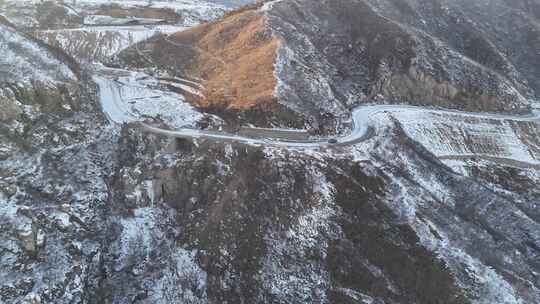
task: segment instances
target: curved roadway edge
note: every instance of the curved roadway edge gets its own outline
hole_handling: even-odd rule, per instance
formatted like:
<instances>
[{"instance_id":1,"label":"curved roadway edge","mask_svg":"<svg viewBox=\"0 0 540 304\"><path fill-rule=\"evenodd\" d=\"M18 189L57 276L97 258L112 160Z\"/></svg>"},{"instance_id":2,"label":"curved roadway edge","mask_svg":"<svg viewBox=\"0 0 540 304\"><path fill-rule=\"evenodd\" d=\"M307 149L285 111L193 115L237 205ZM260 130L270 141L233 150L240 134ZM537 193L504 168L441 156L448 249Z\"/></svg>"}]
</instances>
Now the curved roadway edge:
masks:
<instances>
[{"instance_id":1,"label":"curved roadway edge","mask_svg":"<svg viewBox=\"0 0 540 304\"><path fill-rule=\"evenodd\" d=\"M169 137L184 139L204 139L229 142L235 142L257 146L269 146L290 148L311 149L330 147L342 147L351 146L368 140L375 136L376 132L375 125L371 120L375 115L383 113L394 114L404 111L422 111L439 114L456 115L463 117L472 117L482 119L520 121L518 122L540 122L540 111L535 111L527 115L513 115L467 112L454 110L438 109L406 105L366 105L360 106L353 111L351 117L353 127L349 134L334 138L319 138L311 140L305 140L285 139L281 139L265 138L261 136L250 137L237 134L218 131L209 131L190 128L182 128L171 130L160 128L146 123L139 117L130 112L127 100L123 100L122 92L122 83L118 81L118 76L129 75L132 71L95 65L93 79L99 87L99 95L102 108L109 120L115 123L135 123L145 131ZM501 158L494 156L473 155L480 159L488 159L500 163L525 168L539 168L540 164L535 164L508 158ZM443 156L438 159L466 159L460 156ZM143 90L147 84L141 82L140 84L129 84Z\"/></svg>"},{"instance_id":2,"label":"curved roadway edge","mask_svg":"<svg viewBox=\"0 0 540 304\"><path fill-rule=\"evenodd\" d=\"M364 106L360 106L354 110L352 114L353 128L349 134L341 137L335 138L336 143L329 143L330 138L322 138L302 141L296 140L289 140L261 139L242 136L236 134L217 131L207 131L187 128L175 130L168 130L151 126L139 121L139 125L146 131L171 137L186 139L195 138L201 138L214 140L233 141L241 143L256 145L277 146L299 148L317 148L327 146L349 146L371 139L375 134L375 129L370 123L371 118L375 115L381 113L394 113L405 110L408 111L428 111L433 113L461 115L485 119L510 120L524 122L540 122L540 115L536 114L522 115L514 115L491 114L464 112L449 110L437 110L415 106L399 105L368 105Z\"/></svg>"},{"instance_id":3,"label":"curved roadway edge","mask_svg":"<svg viewBox=\"0 0 540 304\"><path fill-rule=\"evenodd\" d=\"M540 121L540 115L536 113L528 115L510 115L477 113L465 112L450 110L439 110L414 106L402 105L371 105L361 106L355 109L352 114L353 127L351 132L347 135L341 137L335 138L335 143L329 143L330 138L323 138L312 140L279 140L267 138L258 138L242 136L237 134L215 131L208 131L186 128L171 130L155 127L141 121L132 114L127 109L119 91L119 84L114 81L104 77L96 75L94 78L100 89L100 99L103 110L107 115L111 121L118 123L131 122L136 122L146 131L167 136L185 139L196 138L201 138L214 140L231 141L254 145L260 145L302 148L316 148L335 145L342 146L351 145L365 141L371 138L375 133L373 127L370 127L370 120L375 114L387 112L388 113L395 113L401 111L428 111L433 113L450 114L488 119L521 121L528 122L536 122ZM117 72L123 72L118 69Z\"/></svg>"},{"instance_id":4,"label":"curved roadway edge","mask_svg":"<svg viewBox=\"0 0 540 304\"><path fill-rule=\"evenodd\" d=\"M188 128L182 128L174 130L168 130L150 125L141 121L141 118L130 111L121 93L121 84L111 78L111 72L122 75L129 75L132 71L120 69L108 68L103 66L93 65L94 74L93 79L99 87L99 94L102 107L109 120L115 123L136 123L148 132L184 139L199 138L222 141L232 141L246 144L264 146L276 146L296 148L318 148L330 146L350 146L368 140L374 136L376 132L370 121L374 115L382 112L395 113L402 111L428 111L432 113L451 114L485 119L508 120L526 122L540 122L540 110L528 115L511 115L478 113L428 108L404 105L366 105L356 108L352 113L353 128L349 134L338 138L320 138L312 140L275 139L259 137L247 137L236 134L217 131L207 131ZM227 74L230 78L230 68L222 59L207 52L195 46L184 44L171 40L171 33L163 33L164 41L175 46L185 48L193 48L202 54L214 59L225 67ZM138 43L134 43L135 51L151 63L153 63L138 47ZM275 0L267 3L263 6L262 11L274 4L282 0ZM200 84L191 83L188 85L195 85L192 89L201 90ZM145 84L141 83L140 88L144 88ZM508 159L511 163L515 160ZM124 29L130 27L118 27Z\"/></svg>"},{"instance_id":5,"label":"curved roadway edge","mask_svg":"<svg viewBox=\"0 0 540 304\"><path fill-rule=\"evenodd\" d=\"M375 124L371 121L374 116L381 113L396 114L403 111L425 111L425 112L495 120L506 120L524 122L540 122L540 111L535 111L527 115L510 115L467 112L453 110L447 110L405 105L361 105L352 112L352 131L345 136L334 138L319 138L311 140L275 139L259 137L250 137L219 131L209 131L190 128L182 128L170 130L150 125L137 116L130 112L127 101L123 99L121 92L123 83L118 82L113 75L129 75L132 71L120 69L108 68L101 66L95 66L93 79L99 87L100 101L104 112L111 122L120 124L125 123L136 123L143 131L168 137L183 139L203 139L226 142L234 142L256 146L269 146L302 149L315 149L333 147L348 147L368 140L376 135ZM509 166L528 169L540 169L540 164L529 163L514 159L485 155L449 155L437 157L442 161L449 160L483 159ZM136 87L144 88L146 84L142 83Z\"/></svg>"},{"instance_id":6,"label":"curved roadway edge","mask_svg":"<svg viewBox=\"0 0 540 304\"><path fill-rule=\"evenodd\" d=\"M171 130L155 127L143 122L132 114L126 106L127 102L122 100L120 92L120 84L106 76L112 72L128 75L131 71L119 69L103 68L96 68L94 79L100 89L100 99L103 110L111 121L117 123L136 122L146 131L166 136L184 139L201 138L213 140L230 141L254 145L276 146L296 148L317 148L327 146L348 146L365 141L374 136L375 132L370 120L374 115L382 113L398 113L402 111L427 111L431 113L449 114L479 118L483 119L508 120L524 122L540 122L540 112L536 112L526 115L511 115L465 112L454 110L444 110L405 105L368 105L360 106L352 112L353 127L351 132L344 136L335 138L335 143L329 143L330 138L322 138L311 140L294 140L246 137L236 134L218 131L209 131L186 128ZM145 87L142 83L140 87Z\"/></svg>"}]
</instances>

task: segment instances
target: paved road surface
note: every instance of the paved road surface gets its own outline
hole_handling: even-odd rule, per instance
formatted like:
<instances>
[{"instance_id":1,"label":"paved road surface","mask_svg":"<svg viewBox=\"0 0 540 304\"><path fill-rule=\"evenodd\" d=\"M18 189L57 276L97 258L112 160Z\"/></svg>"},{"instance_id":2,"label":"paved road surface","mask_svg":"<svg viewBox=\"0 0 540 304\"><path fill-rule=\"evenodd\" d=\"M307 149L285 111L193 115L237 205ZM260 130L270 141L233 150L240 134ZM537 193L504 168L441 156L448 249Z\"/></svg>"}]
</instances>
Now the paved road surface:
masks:
<instances>
[{"instance_id":1,"label":"paved road surface","mask_svg":"<svg viewBox=\"0 0 540 304\"><path fill-rule=\"evenodd\" d=\"M351 145L370 139L374 134L370 121L373 116L384 112L389 113L397 113L403 111L428 111L432 113L449 114L457 114L461 116L501 120L526 121L540 121L539 113L524 115L511 115L465 112L451 110L427 109L422 107L403 105L370 105L360 106L352 112L353 129L348 135L335 138L337 142L333 144L328 142L329 138L320 138L312 140L294 140L291 135L291 140L283 139L277 139L241 136L237 134L215 131L207 131L188 128L182 128L174 130L168 130L149 125L129 111L127 104L120 93L120 85L114 78L114 74L125 75L132 72L126 70L97 67L94 78L100 89L101 103L104 111L111 121L118 123L131 122L138 122L146 131L167 136L186 139L193 138L203 138L215 140L233 141L253 145L267 145L289 147L315 148L334 145L343 146ZM139 84L136 89L144 88L144 84Z\"/></svg>"}]
</instances>

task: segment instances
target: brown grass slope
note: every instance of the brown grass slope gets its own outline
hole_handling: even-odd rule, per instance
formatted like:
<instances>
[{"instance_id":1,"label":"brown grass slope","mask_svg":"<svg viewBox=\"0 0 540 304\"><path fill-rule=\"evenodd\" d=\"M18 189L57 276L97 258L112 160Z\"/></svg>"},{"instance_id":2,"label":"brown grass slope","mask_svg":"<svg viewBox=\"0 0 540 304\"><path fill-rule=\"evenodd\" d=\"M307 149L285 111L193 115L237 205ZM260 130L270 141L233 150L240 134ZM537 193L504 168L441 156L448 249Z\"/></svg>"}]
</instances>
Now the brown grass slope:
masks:
<instances>
[{"instance_id":1,"label":"brown grass slope","mask_svg":"<svg viewBox=\"0 0 540 304\"><path fill-rule=\"evenodd\" d=\"M273 94L277 82L275 78L273 69L277 50L281 42L278 38L271 35L265 28L266 21L264 15L258 12L258 5L253 5L228 14L223 19L180 32L156 42L153 52L153 57L162 60L169 57L168 62L181 69L183 74L204 79L206 88L204 92L205 98L194 101L199 107L207 107L238 110L248 110L256 107L262 109L270 107L275 101Z\"/></svg>"}]
</instances>

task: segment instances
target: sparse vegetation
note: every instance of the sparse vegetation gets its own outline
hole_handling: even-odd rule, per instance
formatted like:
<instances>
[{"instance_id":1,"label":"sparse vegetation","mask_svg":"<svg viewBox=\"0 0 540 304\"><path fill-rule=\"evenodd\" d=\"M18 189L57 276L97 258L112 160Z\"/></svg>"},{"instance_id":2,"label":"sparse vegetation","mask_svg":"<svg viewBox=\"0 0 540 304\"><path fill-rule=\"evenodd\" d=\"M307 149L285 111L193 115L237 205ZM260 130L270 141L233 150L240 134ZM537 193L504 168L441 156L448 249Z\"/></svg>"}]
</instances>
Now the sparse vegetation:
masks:
<instances>
[{"instance_id":1,"label":"sparse vegetation","mask_svg":"<svg viewBox=\"0 0 540 304\"><path fill-rule=\"evenodd\" d=\"M209 107L236 110L247 110L254 107L270 109L275 101L273 95L276 84L273 68L280 40L270 35L265 28L265 17L255 11L258 5L253 5L230 14L222 20L205 24L201 26L178 33L168 38L157 39L151 42L153 46L153 58L164 66L176 71L181 70L184 74L204 78L206 83L205 100L192 100L199 106L205 108ZM171 53L177 54L178 58L170 57Z\"/></svg>"}]
</instances>

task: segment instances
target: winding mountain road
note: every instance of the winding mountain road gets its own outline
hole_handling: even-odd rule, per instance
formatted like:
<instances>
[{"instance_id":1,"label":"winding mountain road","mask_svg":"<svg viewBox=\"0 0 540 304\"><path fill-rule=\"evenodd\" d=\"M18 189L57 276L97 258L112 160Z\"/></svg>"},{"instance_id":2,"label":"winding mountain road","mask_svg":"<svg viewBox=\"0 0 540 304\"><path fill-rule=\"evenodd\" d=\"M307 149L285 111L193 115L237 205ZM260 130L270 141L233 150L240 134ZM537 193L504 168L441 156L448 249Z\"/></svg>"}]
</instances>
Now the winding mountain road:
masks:
<instances>
[{"instance_id":1,"label":"winding mountain road","mask_svg":"<svg viewBox=\"0 0 540 304\"><path fill-rule=\"evenodd\" d=\"M335 138L335 143L329 143L330 138L319 138L311 140L278 139L249 137L227 132L201 130L190 128L181 128L170 130L157 127L144 122L143 117L138 117L128 108L129 101L125 100L121 92L121 87L126 85L111 77L111 71L121 74L127 74L132 73L127 70L103 68L98 68L94 77L95 82L99 85L102 108L112 122L119 123L138 122L143 129L149 132L166 136L185 139L200 138L222 141L231 141L254 145L278 146L296 148L316 148L335 145L342 146L352 145L370 139L374 134L374 129L371 120L375 115L383 113L396 114L402 111L427 111L440 114L456 114L461 116L504 121L508 120L524 122L540 122L540 116L537 112L527 115L511 115L465 112L453 110L430 109L416 106L402 105L366 105L356 108L352 113L352 131L347 135ZM146 83L136 84L138 90L144 90ZM155 88L149 89L155 95ZM145 95L142 91L141 96Z\"/></svg>"},{"instance_id":2,"label":"winding mountain road","mask_svg":"<svg viewBox=\"0 0 540 304\"><path fill-rule=\"evenodd\" d=\"M353 127L351 132L347 135L335 138L336 144L329 143L330 138L321 138L307 141L293 140L260 139L256 138L241 136L236 134L216 131L207 131L191 129L167 130L150 126L141 122L145 130L158 134L180 138L204 138L218 140L226 140L258 145L268 145L290 147L296 147L313 148L336 145L343 146L356 144L369 139L374 135L374 130L370 122L373 116L382 113L396 113L402 111L421 110L425 112L426 108L406 105L364 105L355 109L352 114ZM540 116L536 115L530 115L516 116L493 114L463 112L448 110L437 110L427 109L431 112L442 114L461 114L465 116L474 117L484 119L511 120L525 122L540 122Z\"/></svg>"},{"instance_id":3,"label":"winding mountain road","mask_svg":"<svg viewBox=\"0 0 540 304\"><path fill-rule=\"evenodd\" d=\"M379 114L406 114L422 112L436 114L458 115L458 117L520 122L540 122L540 112L536 111L528 115L510 115L466 112L405 105L364 105L357 108L351 113L352 130L346 135L334 138L315 138L307 140L298 140L294 134L297 130L292 131L288 138L287 131L279 130L280 139L267 137L268 129L258 135L257 130L252 130L253 137L228 132L200 130L191 128L203 115L187 104L181 94L171 91L171 86L179 88L192 94L202 94L205 85L192 79L174 78L156 78L146 74L129 70L108 68L100 65L93 65L93 79L99 87L100 99L103 110L111 122L119 124L126 123L137 123L144 131L171 137L185 139L204 139L233 142L259 146L276 146L288 148L315 149L327 147L346 147L366 141L374 136L380 123L374 118ZM539 163L523 162L521 158L511 157L499 157L502 155L492 155L470 154L480 159L494 160L516 166L537 168ZM147 122L147 118L168 115L173 119L164 120L171 129L160 128ZM172 35L164 33L164 41L178 47L187 48L193 47L172 40ZM228 73L230 68L222 59L207 53L203 50L195 49L225 66ZM442 159L463 159L467 156L461 155L440 155ZM129 27L118 27L119 31L129 31ZM142 51L135 45L136 51L144 55ZM108 30L114 30L114 27L107 27ZM157 106L162 109L156 110Z\"/></svg>"}]
</instances>

